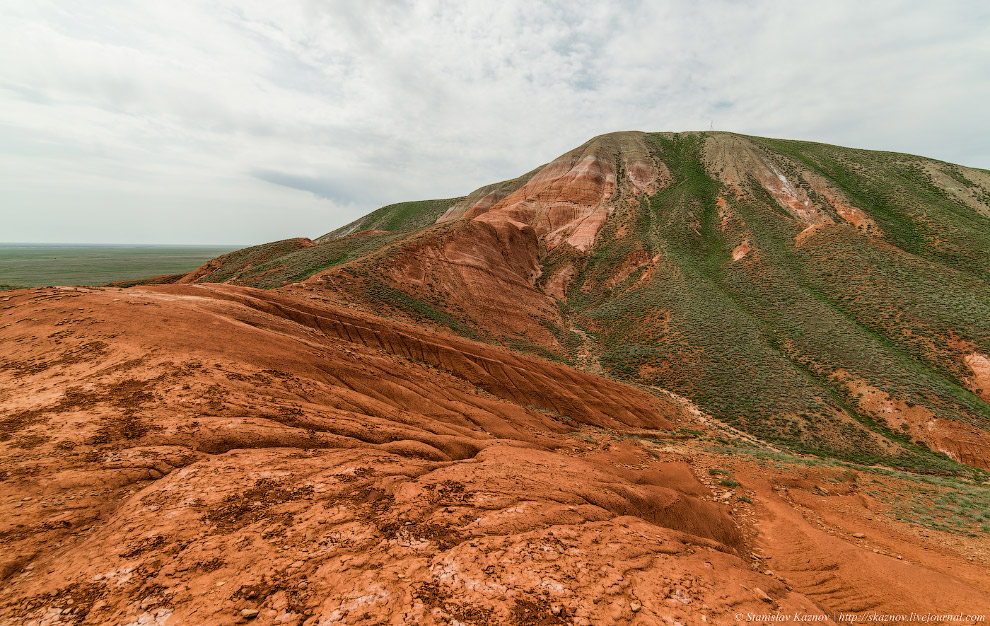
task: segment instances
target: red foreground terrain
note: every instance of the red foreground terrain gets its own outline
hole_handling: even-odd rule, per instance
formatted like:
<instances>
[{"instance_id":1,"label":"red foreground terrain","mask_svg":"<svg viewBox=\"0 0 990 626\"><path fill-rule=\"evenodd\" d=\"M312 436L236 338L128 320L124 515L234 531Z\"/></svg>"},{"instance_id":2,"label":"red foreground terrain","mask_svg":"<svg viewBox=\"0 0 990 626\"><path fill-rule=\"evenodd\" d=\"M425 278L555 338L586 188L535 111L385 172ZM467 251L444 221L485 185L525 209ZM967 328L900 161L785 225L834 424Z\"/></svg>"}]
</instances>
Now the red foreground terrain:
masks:
<instances>
[{"instance_id":1,"label":"red foreground terrain","mask_svg":"<svg viewBox=\"0 0 990 626\"><path fill-rule=\"evenodd\" d=\"M898 616L963 613L963 624L990 613L990 548L983 535L947 532L902 520L895 510L922 488L935 493L940 487L908 477L791 456L750 454L747 436L719 423L676 394L655 394L611 379L331 301L308 284L275 291L212 284L100 288L49 288L7 292L0 299L0 624L319 624L724 624L843 620L843 614ZM581 227L561 234L582 243Z\"/></svg>"}]
</instances>

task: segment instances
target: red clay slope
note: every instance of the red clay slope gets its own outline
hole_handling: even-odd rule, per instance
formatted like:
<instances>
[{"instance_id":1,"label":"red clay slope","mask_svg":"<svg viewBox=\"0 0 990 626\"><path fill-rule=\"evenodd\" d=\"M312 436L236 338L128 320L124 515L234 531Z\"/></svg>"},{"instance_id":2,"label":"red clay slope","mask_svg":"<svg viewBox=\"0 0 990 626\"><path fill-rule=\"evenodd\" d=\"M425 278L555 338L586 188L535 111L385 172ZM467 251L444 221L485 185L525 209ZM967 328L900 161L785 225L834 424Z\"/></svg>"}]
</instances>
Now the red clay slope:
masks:
<instances>
[{"instance_id":1,"label":"red clay slope","mask_svg":"<svg viewBox=\"0 0 990 626\"><path fill-rule=\"evenodd\" d=\"M757 608L761 601L746 592L716 593L723 578L739 576L801 608L811 605L750 570L739 557L742 539L722 507L697 498L705 492L682 463L627 476L561 453L578 422L640 432L668 428L676 412L671 405L635 389L554 364L269 292L221 286L165 286L130 290L49 289L15 292L4 298L2 314L3 474L0 503L3 512L2 619L47 620L43 623L234 623L245 609L262 611L259 623L282 623L481 623L480 616L516 623L548 623L670 611L654 588L676 572L705 583L713 616L727 615L738 602ZM615 602L594 604L603 593Z\"/></svg>"},{"instance_id":2,"label":"red clay slope","mask_svg":"<svg viewBox=\"0 0 990 626\"><path fill-rule=\"evenodd\" d=\"M812 599L789 580L753 568L751 529L738 521L738 507L718 498L691 473L692 452L668 450L644 440L671 438L668 429L689 419L674 402L564 366L329 305L311 293L284 294L221 285L172 285L121 290L60 288L13 292L0 299L0 399L1 623L78 624L520 624L737 624L737 614L795 613L820 615L842 605L839 598ZM986 601L985 591L930 566L932 592L971 593L975 611ZM910 602L885 594L874 606L923 606L924 591Z\"/></svg>"}]
</instances>

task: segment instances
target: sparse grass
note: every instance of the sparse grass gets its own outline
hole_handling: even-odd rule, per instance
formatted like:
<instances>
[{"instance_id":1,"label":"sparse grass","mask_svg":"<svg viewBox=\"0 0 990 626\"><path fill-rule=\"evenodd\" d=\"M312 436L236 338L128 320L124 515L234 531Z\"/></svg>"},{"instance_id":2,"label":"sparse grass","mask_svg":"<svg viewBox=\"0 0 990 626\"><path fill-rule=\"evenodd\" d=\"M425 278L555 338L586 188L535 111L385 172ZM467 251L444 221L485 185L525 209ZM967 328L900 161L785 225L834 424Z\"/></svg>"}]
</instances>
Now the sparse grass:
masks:
<instances>
[{"instance_id":1,"label":"sparse grass","mask_svg":"<svg viewBox=\"0 0 990 626\"><path fill-rule=\"evenodd\" d=\"M593 444L597 444L597 440L593 437L587 434L578 431L574 431L567 434L577 437L585 441Z\"/></svg>"},{"instance_id":2,"label":"sparse grass","mask_svg":"<svg viewBox=\"0 0 990 626\"><path fill-rule=\"evenodd\" d=\"M797 456L765 449L716 448L718 452L724 454L743 454L774 465L775 469L790 472L790 466L819 467L845 471L834 480L859 484L867 494L879 500L889 507L890 513L895 519L941 531L970 536L990 533L990 473L961 466L958 475L934 476L903 471L894 468L852 464L840 460ZM886 480L856 480L857 473L872 474Z\"/></svg>"},{"instance_id":3,"label":"sparse grass","mask_svg":"<svg viewBox=\"0 0 990 626\"><path fill-rule=\"evenodd\" d=\"M441 308L435 305L416 298L389 284L375 280L369 280L365 287L367 295L372 302L402 310L415 317L447 327L464 336L475 339L480 337L476 329L470 327Z\"/></svg>"},{"instance_id":4,"label":"sparse grass","mask_svg":"<svg viewBox=\"0 0 990 626\"><path fill-rule=\"evenodd\" d=\"M802 227L752 178L744 196L723 189L706 171L701 156L704 134L650 136L651 147L673 174L671 183L648 201L642 197L634 210L619 211L604 228L577 279L566 309L597 337L602 365L616 378L667 388L688 397L720 420L764 439L802 452L933 473L965 472L957 463L912 441L903 429L890 427L883 415L863 410L844 380L861 380L897 399L928 408L939 418L966 422L984 429L990 426L990 406L963 387L962 352L950 349L954 336L990 348L990 290L984 281L941 263L941 256L919 259L890 246L876 246L875 240L850 227L823 231L823 243L796 248L793 240ZM648 282L639 281L606 289L603 283L639 249L663 258ZM891 175L903 194L918 193L919 202L950 202L922 179L918 165L901 165ZM802 178L790 152L781 157L771 150L769 157L813 198L823 199ZM745 237L760 254L746 263L731 263L728 251ZM836 149L860 171L878 154ZM716 197L721 194L734 220L717 222ZM925 235L904 217L903 239ZM876 433L897 445L893 453L874 442ZM954 205L949 212L959 224L979 222L982 218L963 219Z\"/></svg>"},{"instance_id":5,"label":"sparse grass","mask_svg":"<svg viewBox=\"0 0 990 626\"><path fill-rule=\"evenodd\" d=\"M971 536L977 536L990 533L990 487L982 485L972 485L955 480L935 479L922 481L916 489L878 492L877 497L890 507L895 518L927 527L936 530Z\"/></svg>"},{"instance_id":6,"label":"sparse grass","mask_svg":"<svg viewBox=\"0 0 990 626\"><path fill-rule=\"evenodd\" d=\"M366 230L380 230L394 232L414 230L433 224L449 208L465 198L457 198L402 202L385 206L378 209L347 225L319 238L323 241L328 241L339 237Z\"/></svg>"}]
</instances>

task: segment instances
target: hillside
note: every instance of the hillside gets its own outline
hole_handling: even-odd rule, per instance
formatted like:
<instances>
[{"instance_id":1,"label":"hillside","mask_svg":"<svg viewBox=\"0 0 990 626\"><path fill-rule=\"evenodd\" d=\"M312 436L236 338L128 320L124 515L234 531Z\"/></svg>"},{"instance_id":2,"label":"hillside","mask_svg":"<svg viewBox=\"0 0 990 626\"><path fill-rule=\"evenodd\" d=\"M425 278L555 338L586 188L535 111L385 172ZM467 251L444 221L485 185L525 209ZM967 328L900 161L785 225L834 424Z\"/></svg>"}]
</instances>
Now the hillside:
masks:
<instances>
[{"instance_id":1,"label":"hillside","mask_svg":"<svg viewBox=\"0 0 990 626\"><path fill-rule=\"evenodd\" d=\"M925 471L959 472L958 464L990 468L990 358L990 173L915 156L720 133L627 133L604 135L519 178L479 189L463 198L389 205L313 242L268 244L223 257L186 280L258 286L320 289L353 306L450 329L463 336L543 356L615 378L684 395L724 423L793 450Z\"/></svg>"}]
</instances>

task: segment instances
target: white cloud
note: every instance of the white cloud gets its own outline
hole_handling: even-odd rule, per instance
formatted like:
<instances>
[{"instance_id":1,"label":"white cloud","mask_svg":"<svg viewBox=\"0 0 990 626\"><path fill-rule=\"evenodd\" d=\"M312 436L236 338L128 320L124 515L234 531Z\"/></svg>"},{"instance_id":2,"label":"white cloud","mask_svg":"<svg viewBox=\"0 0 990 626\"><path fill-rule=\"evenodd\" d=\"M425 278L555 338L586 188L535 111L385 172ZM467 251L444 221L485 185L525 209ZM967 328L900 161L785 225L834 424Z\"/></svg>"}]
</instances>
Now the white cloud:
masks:
<instances>
[{"instance_id":1,"label":"white cloud","mask_svg":"<svg viewBox=\"0 0 990 626\"><path fill-rule=\"evenodd\" d=\"M982 109L990 98L990 10L981 3L715 1L693 2L334 2L303 0L280 2L31 2L0 7L0 205L9 214L0 240L126 241L250 243L297 235L316 236L386 202L463 194L482 184L517 175L601 133L616 130L685 130L715 127L747 133L910 152L990 168L989 121Z\"/></svg>"}]
</instances>

